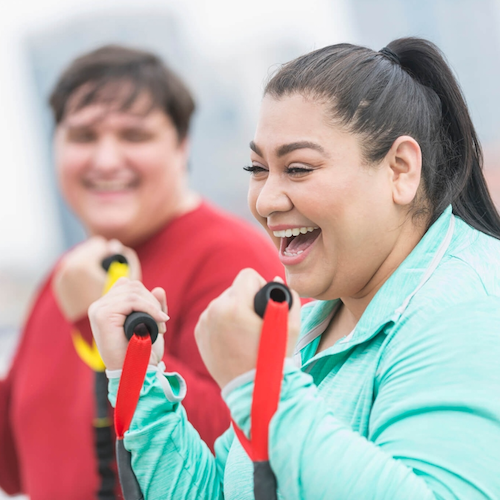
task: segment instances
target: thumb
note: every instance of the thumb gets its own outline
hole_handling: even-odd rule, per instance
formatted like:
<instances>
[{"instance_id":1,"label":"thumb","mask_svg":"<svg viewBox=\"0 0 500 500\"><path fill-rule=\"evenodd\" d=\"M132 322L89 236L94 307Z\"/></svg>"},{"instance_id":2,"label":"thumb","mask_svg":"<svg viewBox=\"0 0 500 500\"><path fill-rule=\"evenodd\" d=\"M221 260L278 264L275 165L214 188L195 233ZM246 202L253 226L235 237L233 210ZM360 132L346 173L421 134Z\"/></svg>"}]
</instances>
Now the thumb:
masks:
<instances>
[{"instance_id":1,"label":"thumb","mask_svg":"<svg viewBox=\"0 0 500 500\"><path fill-rule=\"evenodd\" d=\"M164 289L160 287L155 287L151 292L156 299L157 299L160 304L162 311L168 314L168 309L166 299L166 293Z\"/></svg>"}]
</instances>

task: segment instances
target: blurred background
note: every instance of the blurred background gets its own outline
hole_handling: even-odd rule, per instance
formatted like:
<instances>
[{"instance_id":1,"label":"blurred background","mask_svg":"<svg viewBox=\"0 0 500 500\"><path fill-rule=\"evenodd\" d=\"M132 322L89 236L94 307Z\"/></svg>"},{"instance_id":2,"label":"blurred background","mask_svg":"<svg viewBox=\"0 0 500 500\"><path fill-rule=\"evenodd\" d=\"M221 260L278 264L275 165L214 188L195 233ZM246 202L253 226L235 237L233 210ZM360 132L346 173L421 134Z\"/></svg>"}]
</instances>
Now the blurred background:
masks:
<instances>
[{"instance_id":1,"label":"blurred background","mask_svg":"<svg viewBox=\"0 0 500 500\"><path fill-rule=\"evenodd\" d=\"M7 370L30 299L36 287L61 253L84 237L82 230L57 194L50 151L53 126L46 99L59 73L76 56L106 43L116 42L156 51L184 78L196 96L198 107L192 131L191 180L193 187L216 203L250 220L246 202L247 174L241 170L248 161L248 142L253 136L264 81L276 66L308 51L338 42L362 44L378 50L397 37L415 35L431 39L444 51L462 86L485 150L486 170L495 201L500 203L500 0L301 0L254 0L250 2L236 2L228 0L86 0L19 0L2 3L0 21L0 146L1 151L0 242L0 377Z\"/></svg>"}]
</instances>

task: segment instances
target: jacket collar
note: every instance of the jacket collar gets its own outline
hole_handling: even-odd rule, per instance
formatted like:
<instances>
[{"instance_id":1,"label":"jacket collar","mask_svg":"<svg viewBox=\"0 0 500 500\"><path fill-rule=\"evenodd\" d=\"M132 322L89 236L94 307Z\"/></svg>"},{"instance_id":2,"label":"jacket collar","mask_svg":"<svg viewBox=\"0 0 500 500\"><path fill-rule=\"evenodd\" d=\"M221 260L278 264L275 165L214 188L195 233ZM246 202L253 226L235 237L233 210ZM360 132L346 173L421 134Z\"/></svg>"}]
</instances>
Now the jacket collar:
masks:
<instances>
[{"instance_id":1,"label":"jacket collar","mask_svg":"<svg viewBox=\"0 0 500 500\"><path fill-rule=\"evenodd\" d=\"M368 340L378 333L387 323L392 322L396 323L402 316L413 297L431 276L441 261L449 246L454 232L455 221L450 204L432 226L428 230L418 244L382 286L369 304L353 331L334 345L315 357L311 349L306 349L326 328L334 314L339 304L339 299L327 301L317 301L304 306L303 323L295 354L298 362L303 363L310 360L313 355L316 360L322 357L343 351Z\"/></svg>"}]
</instances>

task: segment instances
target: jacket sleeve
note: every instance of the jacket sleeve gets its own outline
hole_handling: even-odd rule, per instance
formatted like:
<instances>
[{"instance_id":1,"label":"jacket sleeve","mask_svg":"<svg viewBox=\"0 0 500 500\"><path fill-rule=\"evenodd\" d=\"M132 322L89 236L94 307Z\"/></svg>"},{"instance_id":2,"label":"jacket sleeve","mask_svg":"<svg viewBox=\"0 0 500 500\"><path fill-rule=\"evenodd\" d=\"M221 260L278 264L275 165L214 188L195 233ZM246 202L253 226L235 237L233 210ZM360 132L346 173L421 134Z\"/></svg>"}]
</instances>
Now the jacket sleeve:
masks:
<instances>
[{"instance_id":1,"label":"jacket sleeve","mask_svg":"<svg viewBox=\"0 0 500 500\"><path fill-rule=\"evenodd\" d=\"M19 466L14 438L11 425L10 413L12 392L13 368L6 379L0 380L0 487L8 494L12 495L22 492L21 485Z\"/></svg>"},{"instance_id":2,"label":"jacket sleeve","mask_svg":"<svg viewBox=\"0 0 500 500\"><path fill-rule=\"evenodd\" d=\"M172 382L172 378L153 372L148 372L142 389L140 398L129 430L125 433L124 442L125 448L132 453L132 467L141 488L143 496L149 500L158 500L168 498L218 500L223 499L223 482L225 462L232 438L230 429L216 443L217 454L215 458L197 432L188 421L183 406L177 401L171 402L164 389L165 380ZM110 401L115 406L118 379L110 379ZM167 390L175 393L177 384L169 383ZM159 377L165 377L161 385Z\"/></svg>"},{"instance_id":3,"label":"jacket sleeve","mask_svg":"<svg viewBox=\"0 0 500 500\"><path fill-rule=\"evenodd\" d=\"M214 441L229 427L229 411L220 394L220 389L208 372L201 358L194 337L194 330L200 316L212 300L222 293L231 285L239 271L247 267L252 267L269 280L278 275L283 276L283 268L273 250L261 249L245 246L239 247L240 243L232 241L218 247L212 247L210 253L202 259L202 264L195 270L190 281L191 286L184 293L184 307L180 315L182 319L178 325L172 344L167 346L164 360L167 370L180 373L185 380L189 389L183 404L189 419L212 450ZM206 414L206 408L210 408L210 419Z\"/></svg>"},{"instance_id":4,"label":"jacket sleeve","mask_svg":"<svg viewBox=\"0 0 500 500\"><path fill-rule=\"evenodd\" d=\"M476 304L465 304L429 319L426 325L416 324L414 330L394 339L386 351L378 370L368 438L362 436L340 421L325 403L309 375L288 364L286 368L279 408L270 425L270 463L276 474L281 495L286 499L321 498L380 500L453 500L475 500L500 497L500 397L500 299L491 298ZM233 390L226 398L234 420L245 432L249 432L249 416L253 381Z\"/></svg>"}]
</instances>

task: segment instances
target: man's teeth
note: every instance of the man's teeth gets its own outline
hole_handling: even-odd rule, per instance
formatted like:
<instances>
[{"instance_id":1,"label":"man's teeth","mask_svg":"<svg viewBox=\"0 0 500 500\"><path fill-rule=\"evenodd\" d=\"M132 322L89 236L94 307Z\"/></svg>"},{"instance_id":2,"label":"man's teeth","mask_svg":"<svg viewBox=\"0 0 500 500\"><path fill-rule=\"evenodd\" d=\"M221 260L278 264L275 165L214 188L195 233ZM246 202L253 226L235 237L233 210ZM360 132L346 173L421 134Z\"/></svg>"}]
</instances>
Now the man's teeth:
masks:
<instances>
[{"instance_id":1,"label":"man's teeth","mask_svg":"<svg viewBox=\"0 0 500 500\"><path fill-rule=\"evenodd\" d=\"M119 182L108 181L110 182L104 181L97 183L92 183L91 186L93 189L103 191L120 191L125 190L129 188L129 184L127 183Z\"/></svg>"},{"instance_id":2,"label":"man's teeth","mask_svg":"<svg viewBox=\"0 0 500 500\"><path fill-rule=\"evenodd\" d=\"M277 237L282 238L286 237L297 236L300 234L304 234L308 232L311 232L316 229L320 228L316 226L312 227L303 227L283 230L277 231L273 231L274 236Z\"/></svg>"}]
</instances>

